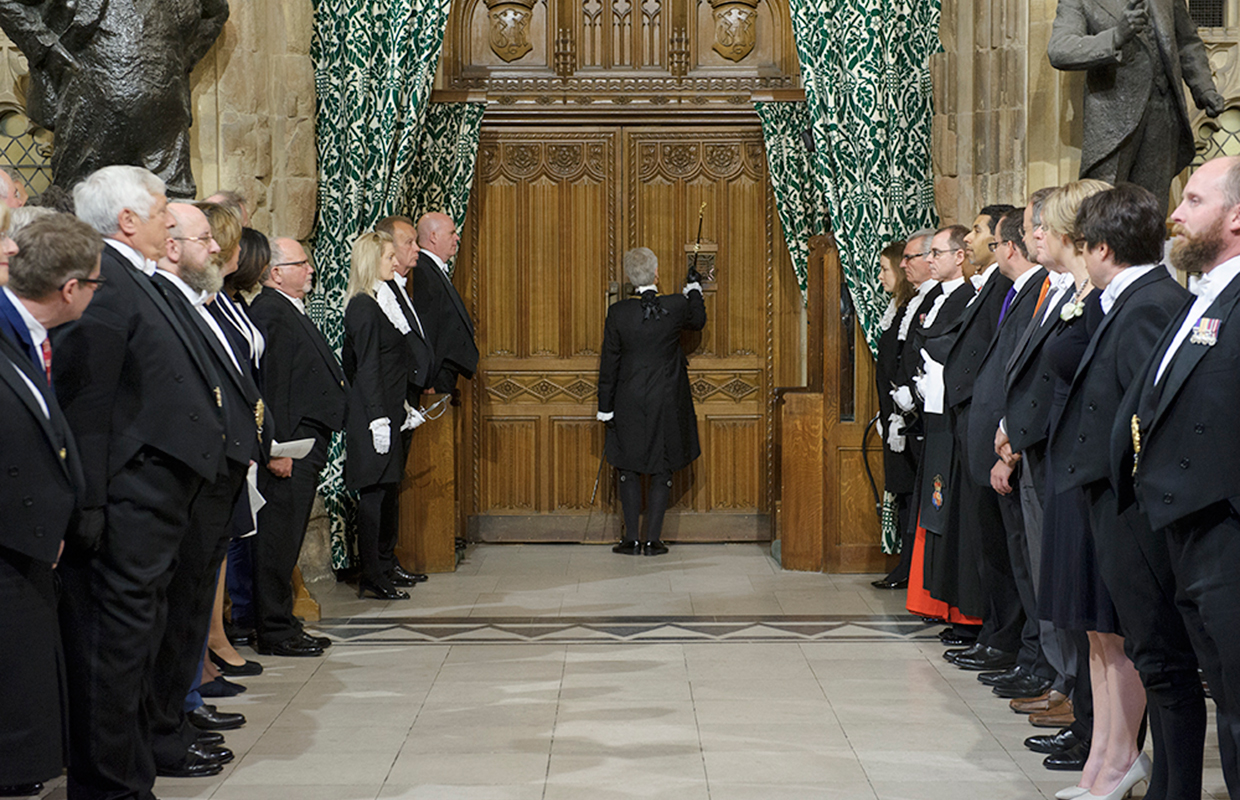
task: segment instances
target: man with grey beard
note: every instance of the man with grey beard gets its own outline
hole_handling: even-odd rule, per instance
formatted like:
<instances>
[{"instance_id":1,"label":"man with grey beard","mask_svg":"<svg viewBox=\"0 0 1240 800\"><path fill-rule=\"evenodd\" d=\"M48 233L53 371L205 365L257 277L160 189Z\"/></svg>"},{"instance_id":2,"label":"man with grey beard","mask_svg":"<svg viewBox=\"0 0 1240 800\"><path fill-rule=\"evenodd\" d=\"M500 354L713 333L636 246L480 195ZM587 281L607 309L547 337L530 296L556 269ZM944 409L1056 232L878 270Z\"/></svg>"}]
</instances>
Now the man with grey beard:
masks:
<instances>
[{"instance_id":1,"label":"man with grey beard","mask_svg":"<svg viewBox=\"0 0 1240 800\"><path fill-rule=\"evenodd\" d=\"M198 666L208 630L219 568L227 548L233 512L251 461L264 461L260 447L265 408L249 370L245 353L236 353L219 323L206 307L222 287L223 277L212 256L220 251L204 213L192 205L172 202L167 208L175 224L169 230L165 255L158 263L154 281L187 329L197 334L196 344L219 376L224 413L225 459L217 479L197 494L190 506L190 527L181 544L177 567L168 590L169 609L167 627L157 655L150 693L146 700L151 725L153 754L159 775L189 777L218 773L234 755L220 744L202 744L184 709L184 698L196 681ZM239 714L237 718L225 727L237 727L245 721Z\"/></svg>"}]
</instances>

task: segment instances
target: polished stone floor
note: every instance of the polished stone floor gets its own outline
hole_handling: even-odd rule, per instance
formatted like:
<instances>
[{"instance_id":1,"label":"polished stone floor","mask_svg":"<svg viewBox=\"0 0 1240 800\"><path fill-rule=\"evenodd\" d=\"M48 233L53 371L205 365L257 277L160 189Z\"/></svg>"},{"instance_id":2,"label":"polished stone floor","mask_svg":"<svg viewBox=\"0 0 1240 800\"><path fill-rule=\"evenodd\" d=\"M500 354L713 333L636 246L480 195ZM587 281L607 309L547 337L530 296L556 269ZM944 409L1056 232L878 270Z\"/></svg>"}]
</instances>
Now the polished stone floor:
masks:
<instances>
[{"instance_id":1,"label":"polished stone floor","mask_svg":"<svg viewBox=\"0 0 1240 800\"><path fill-rule=\"evenodd\" d=\"M324 658L263 658L265 674L245 681L250 691L218 706L247 714L246 728L226 734L237 760L215 779L158 781L159 797L228 800L368 800L374 798L443 798L453 800L534 800L636 798L687 800L999 800L1047 797L1075 781L1076 773L1049 773L1021 741L1036 731L974 679L943 661L937 630L904 613L902 593L873 590L868 577L783 572L762 547L751 545L684 545L659 558L627 558L590 545L472 546L456 574L433 576L402 602L358 601L343 583L322 600L325 619L315 627L336 641ZM1211 723L1206 780L1209 797L1225 797ZM47 796L65 796L58 780Z\"/></svg>"}]
</instances>

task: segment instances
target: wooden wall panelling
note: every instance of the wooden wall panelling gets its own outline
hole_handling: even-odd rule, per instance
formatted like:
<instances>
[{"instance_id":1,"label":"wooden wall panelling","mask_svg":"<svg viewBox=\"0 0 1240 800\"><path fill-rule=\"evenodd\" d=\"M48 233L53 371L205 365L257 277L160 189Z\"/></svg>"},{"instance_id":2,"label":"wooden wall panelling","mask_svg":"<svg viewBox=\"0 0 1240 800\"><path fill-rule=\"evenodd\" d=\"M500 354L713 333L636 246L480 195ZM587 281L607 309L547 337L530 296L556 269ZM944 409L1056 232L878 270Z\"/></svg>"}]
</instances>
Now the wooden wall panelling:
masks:
<instances>
[{"instance_id":1,"label":"wooden wall panelling","mask_svg":"<svg viewBox=\"0 0 1240 800\"><path fill-rule=\"evenodd\" d=\"M544 510L538 498L538 464L541 453L540 418L532 415L506 417L496 415L485 418L484 432L485 440L483 448L481 506L484 511L533 513Z\"/></svg>"},{"instance_id":2,"label":"wooden wall panelling","mask_svg":"<svg viewBox=\"0 0 1240 800\"><path fill-rule=\"evenodd\" d=\"M443 416L425 424L414 431L400 490L400 531L396 550L401 563L412 572L452 572L456 565L454 540L459 529L455 494L457 409L449 408Z\"/></svg>"}]
</instances>

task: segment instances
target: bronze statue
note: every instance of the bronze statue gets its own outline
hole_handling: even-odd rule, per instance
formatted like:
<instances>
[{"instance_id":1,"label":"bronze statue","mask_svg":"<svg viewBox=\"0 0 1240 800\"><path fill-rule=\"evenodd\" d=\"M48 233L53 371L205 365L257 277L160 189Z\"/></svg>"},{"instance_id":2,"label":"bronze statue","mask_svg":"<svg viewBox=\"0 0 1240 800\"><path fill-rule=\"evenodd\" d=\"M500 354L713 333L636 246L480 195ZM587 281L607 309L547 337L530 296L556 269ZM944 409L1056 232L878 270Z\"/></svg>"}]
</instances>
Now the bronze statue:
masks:
<instances>
[{"instance_id":1,"label":"bronze statue","mask_svg":"<svg viewBox=\"0 0 1240 800\"><path fill-rule=\"evenodd\" d=\"M115 164L143 166L166 181L169 197L193 198L197 192L190 168L189 129L191 122L190 71L212 46L229 15L228 0L0 0L0 27L27 57L31 75L26 111L32 120L56 133L51 163L54 183L67 189L98 168Z\"/></svg>"},{"instance_id":2,"label":"bronze statue","mask_svg":"<svg viewBox=\"0 0 1240 800\"><path fill-rule=\"evenodd\" d=\"M1048 48L1050 63L1059 70L1086 70L1080 178L1098 178L1109 182L1128 181L1142 185L1156 195L1166 213L1171 182L1194 158L1194 141L1182 88L1186 82L1198 107L1214 118L1223 111L1225 102L1214 85L1205 49L1183 0L1059 0Z\"/></svg>"}]
</instances>

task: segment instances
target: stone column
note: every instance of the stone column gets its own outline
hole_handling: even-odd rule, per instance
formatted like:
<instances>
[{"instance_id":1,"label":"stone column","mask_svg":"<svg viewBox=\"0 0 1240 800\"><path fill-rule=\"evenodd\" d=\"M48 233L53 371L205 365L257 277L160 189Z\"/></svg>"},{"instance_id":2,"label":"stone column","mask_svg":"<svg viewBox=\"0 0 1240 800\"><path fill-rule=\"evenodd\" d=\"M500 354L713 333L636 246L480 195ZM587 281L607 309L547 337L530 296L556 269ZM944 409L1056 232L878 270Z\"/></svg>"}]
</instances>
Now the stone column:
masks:
<instances>
[{"instance_id":1,"label":"stone column","mask_svg":"<svg viewBox=\"0 0 1240 800\"><path fill-rule=\"evenodd\" d=\"M239 190L249 201L253 228L269 233L303 239L309 236L314 220L317 181L314 133L314 75L309 50L313 27L312 0L233 0L230 17L219 40L193 73L193 99L195 110L193 170L203 198L220 189Z\"/></svg>"}]
</instances>

